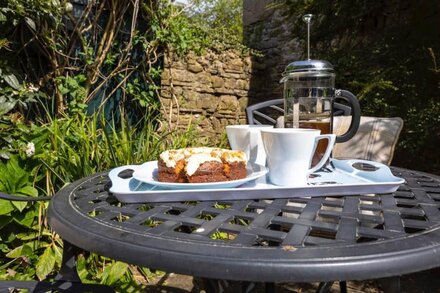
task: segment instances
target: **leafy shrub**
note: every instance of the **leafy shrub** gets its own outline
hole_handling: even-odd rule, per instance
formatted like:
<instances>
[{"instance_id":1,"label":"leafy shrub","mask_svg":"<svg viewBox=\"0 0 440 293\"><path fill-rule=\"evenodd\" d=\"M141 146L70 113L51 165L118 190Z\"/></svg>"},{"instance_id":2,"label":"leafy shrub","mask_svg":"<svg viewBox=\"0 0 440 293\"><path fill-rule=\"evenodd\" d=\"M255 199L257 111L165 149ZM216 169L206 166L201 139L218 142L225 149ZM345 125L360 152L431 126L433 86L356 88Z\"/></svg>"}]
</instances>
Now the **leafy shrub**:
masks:
<instances>
[{"instance_id":1,"label":"leafy shrub","mask_svg":"<svg viewBox=\"0 0 440 293\"><path fill-rule=\"evenodd\" d=\"M438 66L440 53L440 40L438 36L439 27L437 21L439 14L436 1L409 2L404 5L380 1L335 1L315 0L293 1L287 0L283 7L294 21L292 33L301 40L306 40L306 28L301 16L309 12L316 16L312 19L311 34L312 58L329 60L335 67L337 75L337 87L347 89L357 94L360 100L363 116L399 116L403 118L404 125L395 154L393 165L440 173L440 154L433 149L440 143L440 127L438 110L440 106L440 71Z\"/></svg>"},{"instance_id":2,"label":"leafy shrub","mask_svg":"<svg viewBox=\"0 0 440 293\"><path fill-rule=\"evenodd\" d=\"M227 27L220 22L212 26L205 26L202 17L190 19L187 11L172 5L169 0L117 1L89 1L82 6L74 2L46 0L0 0L0 155L1 191L24 196L52 195L67 184L82 177L120 165L139 163L155 159L164 149L206 144L198 139L198 134L191 124L184 132L162 128L158 96L162 59L168 49L182 54L190 50L200 52L216 43L220 49L224 46L235 46L227 33L212 35L216 27ZM50 279L59 268L61 260L62 243L60 238L48 228L45 218L47 202L23 203L0 200L0 279ZM135 267L91 254L83 254L78 259L78 270L83 282L100 282L119 287L123 292L140 291L132 279L135 270L147 277L148 269Z\"/></svg>"}]
</instances>

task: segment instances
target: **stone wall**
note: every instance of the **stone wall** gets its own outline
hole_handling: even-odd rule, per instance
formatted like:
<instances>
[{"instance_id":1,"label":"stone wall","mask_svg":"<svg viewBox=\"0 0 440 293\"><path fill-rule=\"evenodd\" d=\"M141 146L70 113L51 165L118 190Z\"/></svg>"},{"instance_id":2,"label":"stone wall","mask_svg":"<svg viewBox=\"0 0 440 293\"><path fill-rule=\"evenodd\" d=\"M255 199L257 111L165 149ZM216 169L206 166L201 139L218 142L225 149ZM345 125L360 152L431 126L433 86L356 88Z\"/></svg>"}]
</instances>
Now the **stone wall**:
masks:
<instances>
[{"instance_id":1,"label":"stone wall","mask_svg":"<svg viewBox=\"0 0 440 293\"><path fill-rule=\"evenodd\" d=\"M236 52L230 51L216 53L211 50L200 56L189 54L183 57L179 57L171 53L165 57L161 88L161 100L167 121L171 128L187 129L190 124L202 132L202 136L217 138L223 133L226 125L233 124L246 124L245 109L248 103L248 96L251 67L251 60L248 55L243 56Z\"/></svg>"},{"instance_id":2,"label":"stone wall","mask_svg":"<svg viewBox=\"0 0 440 293\"><path fill-rule=\"evenodd\" d=\"M278 82L285 67L288 63L299 58L297 41L292 39L289 33L288 25L281 10L265 8L274 0L244 0L243 21L248 43L262 52L263 57L253 57L232 51L222 52L209 51L201 56L192 54L182 57L170 54L165 57L161 85L161 99L167 123L171 128L186 129L191 124L201 131L203 136L212 137L219 137L224 131L225 126L231 124L246 124L245 110L247 106L260 101L282 97L282 86Z\"/></svg>"},{"instance_id":3,"label":"stone wall","mask_svg":"<svg viewBox=\"0 0 440 293\"><path fill-rule=\"evenodd\" d=\"M282 84L279 83L286 65L293 61L302 59L302 54L304 51L304 42L291 35L291 25L295 22L287 17L285 9L271 8L270 5L277 2L274 0L243 0L243 7L244 38L246 45L261 52L263 57L253 59L253 70L250 82L250 87L249 102L252 104L271 99L282 98Z\"/></svg>"}]
</instances>

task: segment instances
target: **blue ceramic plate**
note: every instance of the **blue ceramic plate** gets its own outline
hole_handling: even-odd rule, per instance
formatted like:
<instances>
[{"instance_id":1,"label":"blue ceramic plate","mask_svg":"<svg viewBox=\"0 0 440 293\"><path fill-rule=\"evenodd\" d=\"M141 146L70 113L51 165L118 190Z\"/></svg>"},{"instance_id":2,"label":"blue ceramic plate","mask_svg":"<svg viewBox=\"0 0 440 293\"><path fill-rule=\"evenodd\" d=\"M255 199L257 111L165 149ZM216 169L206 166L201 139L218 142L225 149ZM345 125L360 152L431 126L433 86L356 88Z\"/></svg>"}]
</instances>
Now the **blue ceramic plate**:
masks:
<instances>
[{"instance_id":1,"label":"blue ceramic plate","mask_svg":"<svg viewBox=\"0 0 440 293\"><path fill-rule=\"evenodd\" d=\"M260 165L254 164L249 163L247 167L247 175L245 178L236 180L228 181L217 182L201 183L177 183L161 182L157 180L157 161L152 161L143 164L134 170L132 177L137 180L151 185L169 189L212 189L231 188L239 186L250 181L255 180L265 175L269 170L265 167Z\"/></svg>"}]
</instances>

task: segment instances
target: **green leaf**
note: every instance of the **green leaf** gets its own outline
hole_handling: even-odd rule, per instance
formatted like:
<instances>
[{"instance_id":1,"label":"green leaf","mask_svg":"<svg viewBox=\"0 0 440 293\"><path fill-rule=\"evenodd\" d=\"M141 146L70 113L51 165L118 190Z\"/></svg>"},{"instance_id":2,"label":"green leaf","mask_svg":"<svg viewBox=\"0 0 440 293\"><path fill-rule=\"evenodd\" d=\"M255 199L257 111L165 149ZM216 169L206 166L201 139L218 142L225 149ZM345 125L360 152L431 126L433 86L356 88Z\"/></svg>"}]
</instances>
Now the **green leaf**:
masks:
<instances>
[{"instance_id":1,"label":"green leaf","mask_svg":"<svg viewBox=\"0 0 440 293\"><path fill-rule=\"evenodd\" d=\"M7 21L7 17L2 13L0 11L0 22L6 22Z\"/></svg>"},{"instance_id":2,"label":"green leaf","mask_svg":"<svg viewBox=\"0 0 440 293\"><path fill-rule=\"evenodd\" d=\"M36 274L40 281L41 280L45 279L48 274L53 270L55 263L56 257L54 252L51 246L50 246L46 248L44 252L39 259L36 266Z\"/></svg>"},{"instance_id":3,"label":"green leaf","mask_svg":"<svg viewBox=\"0 0 440 293\"><path fill-rule=\"evenodd\" d=\"M54 245L53 247L55 258L55 262L59 265L57 266L61 266L62 260L62 248L57 245Z\"/></svg>"},{"instance_id":4,"label":"green leaf","mask_svg":"<svg viewBox=\"0 0 440 293\"><path fill-rule=\"evenodd\" d=\"M30 245L26 244L17 247L5 255L9 258L16 258L24 256L28 256L32 255L33 251L32 247Z\"/></svg>"},{"instance_id":5,"label":"green leaf","mask_svg":"<svg viewBox=\"0 0 440 293\"><path fill-rule=\"evenodd\" d=\"M12 156L5 165L0 162L0 174L3 176L0 176L0 185L4 191L13 194L17 194L17 191L26 186L31 185L31 182L29 182L29 174L19 166L19 160L18 156Z\"/></svg>"},{"instance_id":6,"label":"green leaf","mask_svg":"<svg viewBox=\"0 0 440 293\"><path fill-rule=\"evenodd\" d=\"M0 215L5 215L9 214L16 209L14 207L13 205L9 200L0 200Z\"/></svg>"},{"instance_id":7,"label":"green leaf","mask_svg":"<svg viewBox=\"0 0 440 293\"><path fill-rule=\"evenodd\" d=\"M109 285L111 285L115 283L120 280L122 276L127 272L128 266L126 263L123 263L118 261L106 267L103 272L103 275L101 283Z\"/></svg>"},{"instance_id":8,"label":"green leaf","mask_svg":"<svg viewBox=\"0 0 440 293\"><path fill-rule=\"evenodd\" d=\"M34 21L35 20L30 19L32 18L26 17L25 16L25 21L28 26L34 31L36 31L36 25Z\"/></svg>"},{"instance_id":9,"label":"green leaf","mask_svg":"<svg viewBox=\"0 0 440 293\"><path fill-rule=\"evenodd\" d=\"M0 98L0 116L5 114L12 110L15 106L17 102L18 101L12 100L13 101L7 100L5 99L7 98L1 97Z\"/></svg>"},{"instance_id":10,"label":"green leaf","mask_svg":"<svg viewBox=\"0 0 440 293\"><path fill-rule=\"evenodd\" d=\"M19 224L26 227L31 227L35 220L38 214L37 207L36 209L35 206L32 208L25 211L27 212L22 212L24 211L14 213L14 221Z\"/></svg>"},{"instance_id":11,"label":"green leaf","mask_svg":"<svg viewBox=\"0 0 440 293\"><path fill-rule=\"evenodd\" d=\"M0 230L7 225L12 221L12 218L9 216L0 216Z\"/></svg>"},{"instance_id":12,"label":"green leaf","mask_svg":"<svg viewBox=\"0 0 440 293\"><path fill-rule=\"evenodd\" d=\"M76 262L77 271L79 276L81 280L86 280L89 274L88 270L87 269L87 264L86 259L85 259L83 254L79 254L77 257Z\"/></svg>"},{"instance_id":13,"label":"green leaf","mask_svg":"<svg viewBox=\"0 0 440 293\"><path fill-rule=\"evenodd\" d=\"M20 89L20 84L18 80L15 75L11 74L7 75L5 75L3 76L4 80L8 83L8 85L17 90Z\"/></svg>"},{"instance_id":14,"label":"green leaf","mask_svg":"<svg viewBox=\"0 0 440 293\"><path fill-rule=\"evenodd\" d=\"M28 203L27 202L19 201L13 201L10 203L12 203L15 208L16 208L21 212L25 209Z\"/></svg>"},{"instance_id":15,"label":"green leaf","mask_svg":"<svg viewBox=\"0 0 440 293\"><path fill-rule=\"evenodd\" d=\"M9 159L11 155L11 153L9 151L5 150L0 150L0 158L7 159ZM1 106L0 105L0 117L2 114L1 115L2 111Z\"/></svg>"},{"instance_id":16,"label":"green leaf","mask_svg":"<svg viewBox=\"0 0 440 293\"><path fill-rule=\"evenodd\" d=\"M18 194L27 195L33 197L37 197L38 195L38 191L37 189L33 187L28 185L29 186L25 186L17 191Z\"/></svg>"}]
</instances>

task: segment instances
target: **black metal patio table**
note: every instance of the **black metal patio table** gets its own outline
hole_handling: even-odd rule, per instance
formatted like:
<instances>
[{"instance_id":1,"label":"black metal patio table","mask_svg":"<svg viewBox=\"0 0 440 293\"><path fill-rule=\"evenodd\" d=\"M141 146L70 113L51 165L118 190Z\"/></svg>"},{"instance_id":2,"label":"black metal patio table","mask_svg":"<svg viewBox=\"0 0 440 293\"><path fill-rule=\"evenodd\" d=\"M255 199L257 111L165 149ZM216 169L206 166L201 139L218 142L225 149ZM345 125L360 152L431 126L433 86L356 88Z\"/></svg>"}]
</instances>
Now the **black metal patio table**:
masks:
<instances>
[{"instance_id":1,"label":"black metal patio table","mask_svg":"<svg viewBox=\"0 0 440 293\"><path fill-rule=\"evenodd\" d=\"M272 283L283 282L326 282L352 280L362 280L397 276L440 266L440 177L425 173L392 167L393 174L406 180L395 193L266 200L213 201L127 204L119 202L108 190L111 183L105 173L100 173L72 183L54 196L49 206L49 224L65 240L80 248L132 264L209 279Z\"/></svg>"}]
</instances>

